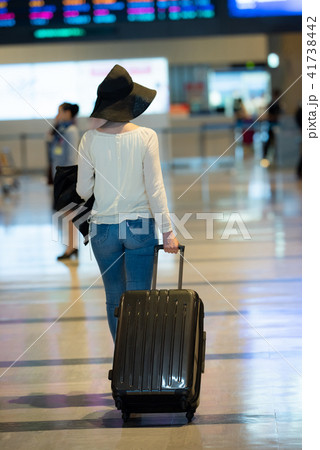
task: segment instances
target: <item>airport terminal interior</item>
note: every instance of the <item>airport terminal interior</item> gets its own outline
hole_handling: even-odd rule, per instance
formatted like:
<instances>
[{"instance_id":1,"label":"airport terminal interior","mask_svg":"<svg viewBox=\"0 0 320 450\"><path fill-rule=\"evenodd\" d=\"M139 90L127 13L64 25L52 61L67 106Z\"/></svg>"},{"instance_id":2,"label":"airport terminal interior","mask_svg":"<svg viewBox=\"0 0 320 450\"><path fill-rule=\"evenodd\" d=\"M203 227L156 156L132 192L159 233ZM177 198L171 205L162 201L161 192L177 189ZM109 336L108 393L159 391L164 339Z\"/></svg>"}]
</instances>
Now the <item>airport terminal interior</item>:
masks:
<instances>
[{"instance_id":1,"label":"airport terminal interior","mask_svg":"<svg viewBox=\"0 0 320 450\"><path fill-rule=\"evenodd\" d=\"M155 18L150 7L132 6L127 8L127 22L105 2L65 2L65 27L48 24L54 10L31 1L28 27L35 29L34 38L23 38L26 27L19 27L19 12L12 12L9 0L0 11L0 92L6 103L0 107L0 342L0 449L143 449L161 450L190 449L301 449L301 439L301 212L302 182L301 159L301 15L289 6L300 2L269 2L275 10L280 3L288 3L287 12L256 10L245 16L239 1L207 1L191 13L171 6L170 15L161 4ZM48 139L59 105L67 101L81 106L76 123L81 134L99 123L88 119L94 104L97 87L115 63L123 65L137 82L158 89L157 99L148 113L133 121L137 124L155 129L159 138L161 163L169 210L174 218L179 242L184 245L183 288L197 291L204 304L206 340L205 367L201 380L200 403L190 424L183 412L132 413L126 422L115 406L108 374L113 365L114 345L108 326L102 278L90 245L85 245L79 233L79 253L61 261L57 259L66 249L67 224L60 211L54 211ZM160 251L157 289L177 289L179 257ZM267 111L273 104L279 105L276 122ZM94 34L94 27L110 27L110 32ZM222 23L234 28L233 32L222 31ZM119 20L119 38L112 36ZM85 6L97 8L87 16ZM212 35L208 23L218 24ZM159 33L166 22L166 36ZM172 22L180 32L173 33ZM75 34L64 35L62 29Z\"/></svg>"}]
</instances>

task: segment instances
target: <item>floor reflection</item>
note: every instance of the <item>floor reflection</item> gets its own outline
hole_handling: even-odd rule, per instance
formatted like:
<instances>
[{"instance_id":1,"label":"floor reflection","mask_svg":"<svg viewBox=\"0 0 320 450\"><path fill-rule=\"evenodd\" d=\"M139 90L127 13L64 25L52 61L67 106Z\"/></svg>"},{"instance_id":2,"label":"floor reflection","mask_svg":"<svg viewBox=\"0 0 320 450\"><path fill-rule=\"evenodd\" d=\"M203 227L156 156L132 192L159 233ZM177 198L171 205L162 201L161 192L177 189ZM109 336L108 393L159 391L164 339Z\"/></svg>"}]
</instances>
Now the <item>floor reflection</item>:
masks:
<instances>
[{"instance_id":1,"label":"floor reflection","mask_svg":"<svg viewBox=\"0 0 320 450\"><path fill-rule=\"evenodd\" d=\"M239 448L301 448L301 184L297 183L294 171L260 167L258 160L242 158L238 151L236 166L216 164L195 184L200 170L166 170L164 176L168 183L170 209L181 218L186 213L193 213L185 226L193 239L180 239L186 246L184 276L184 287L197 290L205 305L205 326L207 333L206 371L202 379L200 405L191 424L187 426L185 414L157 414L135 415L125 425L114 405L107 373L112 366L113 342L107 327L104 290L96 262L90 259L90 249L81 245L78 262L60 262L55 259L63 250L63 244L52 239L51 190L41 177L21 177L21 190L8 199L0 198L0 304L1 308L0 331L1 402L0 425L5 448L59 448L162 449ZM161 288L176 288L178 261L161 253L159 264L159 284ZM250 234L250 239L244 239L240 232L221 239L231 213L238 213ZM215 220L212 237L207 239L205 222L195 219L198 212L223 213L223 220Z\"/></svg>"}]
</instances>

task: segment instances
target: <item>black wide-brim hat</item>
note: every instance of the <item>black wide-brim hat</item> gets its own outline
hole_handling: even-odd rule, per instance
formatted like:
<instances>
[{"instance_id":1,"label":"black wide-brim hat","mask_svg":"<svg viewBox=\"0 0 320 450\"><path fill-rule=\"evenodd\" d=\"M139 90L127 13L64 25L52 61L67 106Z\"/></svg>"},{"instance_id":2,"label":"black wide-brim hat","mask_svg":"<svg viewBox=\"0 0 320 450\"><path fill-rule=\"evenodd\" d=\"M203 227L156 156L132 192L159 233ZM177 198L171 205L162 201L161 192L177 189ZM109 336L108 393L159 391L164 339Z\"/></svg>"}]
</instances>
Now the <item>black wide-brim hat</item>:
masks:
<instances>
[{"instance_id":1,"label":"black wide-brim hat","mask_svg":"<svg viewBox=\"0 0 320 450\"><path fill-rule=\"evenodd\" d=\"M132 120L142 114L149 106L157 94L156 90L147 88L134 82L128 72L121 65L115 65L106 77L98 87L97 93L97 97L93 112L90 117L98 118L116 122L124 122Z\"/></svg>"}]
</instances>

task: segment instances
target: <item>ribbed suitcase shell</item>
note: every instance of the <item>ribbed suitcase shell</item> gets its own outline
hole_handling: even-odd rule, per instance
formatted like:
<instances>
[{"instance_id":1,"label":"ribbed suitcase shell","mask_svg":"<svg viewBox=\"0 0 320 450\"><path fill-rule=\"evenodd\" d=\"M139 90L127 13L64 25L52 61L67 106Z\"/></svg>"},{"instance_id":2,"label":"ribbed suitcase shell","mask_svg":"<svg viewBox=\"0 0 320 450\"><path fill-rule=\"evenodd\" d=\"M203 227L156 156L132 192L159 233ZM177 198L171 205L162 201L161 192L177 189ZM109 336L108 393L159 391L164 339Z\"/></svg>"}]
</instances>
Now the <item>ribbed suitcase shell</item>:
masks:
<instances>
[{"instance_id":1,"label":"ribbed suitcase shell","mask_svg":"<svg viewBox=\"0 0 320 450\"><path fill-rule=\"evenodd\" d=\"M188 411L190 421L199 402L201 373L204 369L205 339L205 334L203 330L203 320L204 316L203 303L195 291L183 289L161 290L154 289L149 291L126 291L121 298L113 367L110 376L112 383L112 390L117 408L122 410L125 415L131 412L155 412Z\"/></svg>"}]
</instances>

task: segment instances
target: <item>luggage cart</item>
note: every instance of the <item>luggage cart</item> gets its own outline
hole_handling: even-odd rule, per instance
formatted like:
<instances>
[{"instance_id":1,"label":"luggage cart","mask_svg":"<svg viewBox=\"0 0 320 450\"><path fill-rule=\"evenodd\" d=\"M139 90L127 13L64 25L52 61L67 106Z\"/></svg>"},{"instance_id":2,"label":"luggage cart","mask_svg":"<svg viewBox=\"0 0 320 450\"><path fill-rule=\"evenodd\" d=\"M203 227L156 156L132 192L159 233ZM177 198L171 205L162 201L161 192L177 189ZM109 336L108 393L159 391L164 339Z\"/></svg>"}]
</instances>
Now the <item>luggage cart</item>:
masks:
<instances>
[{"instance_id":1,"label":"luggage cart","mask_svg":"<svg viewBox=\"0 0 320 450\"><path fill-rule=\"evenodd\" d=\"M19 185L19 181L17 177L18 172L16 167L14 161L11 151L9 147L4 147L0 152L0 178L2 193L7 196L12 190L18 189Z\"/></svg>"}]
</instances>

